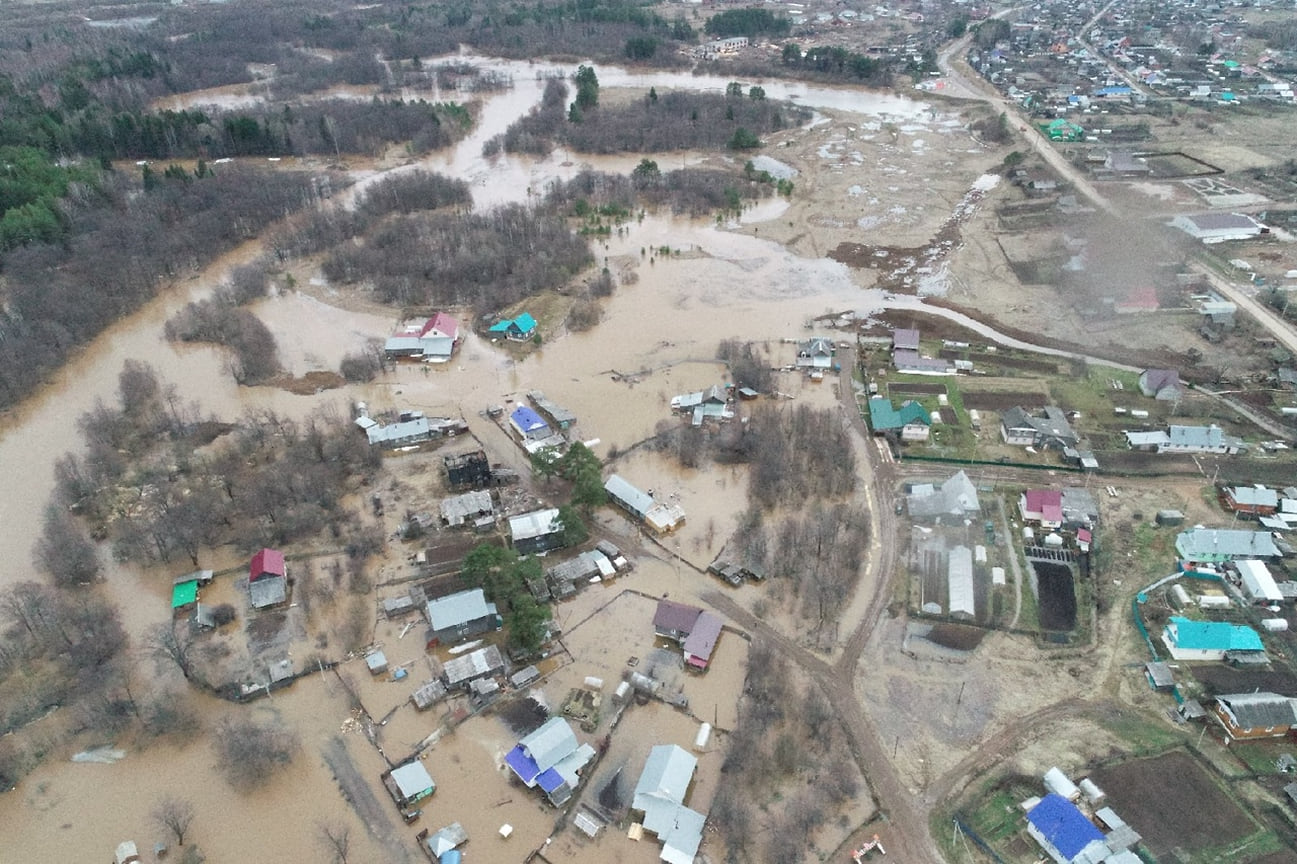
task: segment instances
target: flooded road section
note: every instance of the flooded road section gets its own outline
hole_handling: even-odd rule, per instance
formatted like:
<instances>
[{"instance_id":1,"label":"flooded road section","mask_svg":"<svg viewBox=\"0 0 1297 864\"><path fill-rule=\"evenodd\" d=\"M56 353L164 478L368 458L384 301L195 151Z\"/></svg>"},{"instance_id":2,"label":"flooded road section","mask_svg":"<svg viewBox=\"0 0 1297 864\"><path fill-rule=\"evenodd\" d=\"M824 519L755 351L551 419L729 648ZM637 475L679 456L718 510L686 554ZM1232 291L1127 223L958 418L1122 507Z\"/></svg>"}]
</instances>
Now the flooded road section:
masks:
<instances>
[{"instance_id":1,"label":"flooded road section","mask_svg":"<svg viewBox=\"0 0 1297 864\"><path fill-rule=\"evenodd\" d=\"M118 371L126 358L145 360L205 412L228 420L258 408L302 418L318 408L363 398L374 406L463 415L495 459L526 469L526 459L495 423L479 415L490 404L515 404L534 388L578 414L580 434L605 458L651 437L660 422L676 423L669 410L670 396L723 382L724 370L714 359L721 338L761 342L774 367L787 364L811 317L851 308L863 316L884 305L883 294L839 262L794 253L768 236L776 224L807 224L807 213L795 202L769 201L747 212L744 225L650 216L593 249L614 271L638 274L605 302L603 323L585 334L547 328L544 345L521 357L472 334L445 368L405 363L372 384L298 397L273 388L237 388L225 371L222 351L165 342L162 322L186 303L210 292L230 268L260 251L251 243L110 329L57 375L43 393L4 419L0 434L0 466L15 491L0 506L0 587L33 577L30 550L53 485L53 463L63 452L81 450L75 419L99 400L115 401ZM254 857L304 861L320 856L318 821L349 827L355 860L419 860L413 833L459 820L470 832L469 854L482 861L520 861L552 835L557 813L509 780L499 761L518 736L497 717L475 718L431 744L425 760L440 788L418 824L405 826L376 779L388 764L356 727L337 678L317 674L251 707L200 699L206 728L237 712L252 712L300 731L304 747L297 761L255 794L232 795L206 743L131 752L116 765L74 765L60 752L0 801L8 853L17 860L64 861L98 859L126 838L146 849L160 836L148 812L165 793L190 799L197 812L192 836L212 861ZM577 733L582 742L597 743L611 721L611 693L631 658L660 657L665 675L670 646L654 645L651 624L655 598L692 599L716 585L671 558L673 552L702 567L718 553L746 500L746 475L739 469L682 470L671 456L640 448L616 460L612 469L683 504L688 522L663 548L641 543L635 528L610 509L597 517L630 551L639 566L632 576L591 588L555 610L569 652L536 688L555 708L588 677L599 677L606 711L594 731ZM718 644L715 667L704 676L678 675L690 714L656 703L630 706L581 794L600 793L624 767L616 792L631 789L652 743L675 743L689 749L702 719L723 730L732 723L748 653L744 636L726 630ZM515 89L483 97L480 127L455 149L410 163L470 179L478 208L521 199L581 167L569 153L541 159L481 156L481 144L539 101L545 74L574 68L483 60L514 74ZM268 298L252 307L276 335L284 367L294 373L335 368L343 355L391 332L397 311L344 312L330 303L327 284ZM407 701L411 689L430 675L419 625L401 639L401 626L383 622L375 632L396 665L409 662L411 682L370 677L361 660L344 665L379 727L375 737L389 759L399 759L435 733L451 704L420 715ZM106 562L108 590L135 636L166 617L172 567L136 572ZM901 97L769 81L767 94L869 119L922 117L929 108ZM591 842L569 829L556 837L553 858L587 862L656 860L660 846L650 836L637 843L610 829ZM642 76L604 66L598 71L604 87L723 89L728 81L673 74ZM723 737L702 753L689 804L705 811L718 781ZM782 373L776 385L791 403L833 404L833 386ZM830 182L846 189L870 166L834 156ZM630 170L640 155L591 162L604 170ZM203 565L234 566L237 557L222 550ZM224 583L211 596L242 602ZM401 551L394 548L385 566L401 567ZM497 833L506 821L516 830L508 840ZM965 189L981 172L968 170ZM671 255L648 254L665 245Z\"/></svg>"}]
</instances>

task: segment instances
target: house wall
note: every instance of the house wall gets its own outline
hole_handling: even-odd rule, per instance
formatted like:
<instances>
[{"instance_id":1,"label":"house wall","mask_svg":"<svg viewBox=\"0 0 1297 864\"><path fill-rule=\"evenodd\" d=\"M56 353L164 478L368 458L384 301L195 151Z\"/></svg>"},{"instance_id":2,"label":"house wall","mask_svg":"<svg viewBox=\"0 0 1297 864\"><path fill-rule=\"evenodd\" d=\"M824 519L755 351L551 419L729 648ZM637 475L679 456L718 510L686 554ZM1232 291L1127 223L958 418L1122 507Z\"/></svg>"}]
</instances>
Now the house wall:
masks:
<instances>
[{"instance_id":1,"label":"house wall","mask_svg":"<svg viewBox=\"0 0 1297 864\"><path fill-rule=\"evenodd\" d=\"M441 630L433 631L432 640L445 644L450 644L498 629L498 622L495 616L489 614L480 618Z\"/></svg>"},{"instance_id":2,"label":"house wall","mask_svg":"<svg viewBox=\"0 0 1297 864\"><path fill-rule=\"evenodd\" d=\"M1012 429L1002 426L1002 436L1006 444L1021 446L1029 446L1034 444L1036 439L1034 430Z\"/></svg>"},{"instance_id":3,"label":"house wall","mask_svg":"<svg viewBox=\"0 0 1297 864\"><path fill-rule=\"evenodd\" d=\"M537 554L559 548L563 545L561 531L548 534L514 541L514 549L521 555Z\"/></svg>"},{"instance_id":4,"label":"house wall","mask_svg":"<svg viewBox=\"0 0 1297 864\"><path fill-rule=\"evenodd\" d=\"M1218 704L1212 708L1215 717L1222 725L1231 738L1238 740L1248 740L1264 738L1281 737L1287 735L1291 727L1286 725L1274 727L1241 728L1235 724L1223 708Z\"/></svg>"}]
</instances>

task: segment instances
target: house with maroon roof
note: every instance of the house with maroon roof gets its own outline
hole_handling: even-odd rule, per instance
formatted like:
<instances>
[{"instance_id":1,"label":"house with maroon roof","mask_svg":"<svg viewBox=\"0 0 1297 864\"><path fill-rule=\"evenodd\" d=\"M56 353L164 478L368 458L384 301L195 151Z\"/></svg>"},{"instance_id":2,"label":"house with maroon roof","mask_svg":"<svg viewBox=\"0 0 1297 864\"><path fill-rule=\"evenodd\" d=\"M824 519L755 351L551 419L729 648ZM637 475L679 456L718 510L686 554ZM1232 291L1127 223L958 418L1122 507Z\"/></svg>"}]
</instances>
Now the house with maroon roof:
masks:
<instances>
[{"instance_id":1,"label":"house with maroon roof","mask_svg":"<svg viewBox=\"0 0 1297 864\"><path fill-rule=\"evenodd\" d=\"M252 605L256 610L283 604L287 599L286 563L283 553L278 550L263 548L253 556L250 563L248 588Z\"/></svg>"},{"instance_id":2,"label":"house with maroon roof","mask_svg":"<svg viewBox=\"0 0 1297 864\"><path fill-rule=\"evenodd\" d=\"M659 601L653 620L654 631L658 636L682 643L686 640L703 612L701 608L664 599Z\"/></svg>"},{"instance_id":3,"label":"house with maroon roof","mask_svg":"<svg viewBox=\"0 0 1297 864\"><path fill-rule=\"evenodd\" d=\"M1055 529L1061 527L1063 521L1062 494L1059 490L1028 489L1020 497L1019 507L1024 522L1039 524L1042 528Z\"/></svg>"},{"instance_id":4,"label":"house with maroon roof","mask_svg":"<svg viewBox=\"0 0 1297 864\"><path fill-rule=\"evenodd\" d=\"M1178 371L1173 369L1146 369L1139 375L1138 384L1143 395L1163 401L1173 401L1183 398L1186 388L1179 378Z\"/></svg>"},{"instance_id":5,"label":"house with maroon roof","mask_svg":"<svg viewBox=\"0 0 1297 864\"><path fill-rule=\"evenodd\" d=\"M710 659L723 627L723 621L718 616L703 610L695 621L692 629L682 645L685 661L688 666L704 672L710 663Z\"/></svg>"},{"instance_id":6,"label":"house with maroon roof","mask_svg":"<svg viewBox=\"0 0 1297 864\"><path fill-rule=\"evenodd\" d=\"M460 328L457 320L444 312L439 312L430 318L414 319L402 323L384 345L384 352L390 358L408 357L421 358L435 362L448 361L460 340Z\"/></svg>"}]
</instances>

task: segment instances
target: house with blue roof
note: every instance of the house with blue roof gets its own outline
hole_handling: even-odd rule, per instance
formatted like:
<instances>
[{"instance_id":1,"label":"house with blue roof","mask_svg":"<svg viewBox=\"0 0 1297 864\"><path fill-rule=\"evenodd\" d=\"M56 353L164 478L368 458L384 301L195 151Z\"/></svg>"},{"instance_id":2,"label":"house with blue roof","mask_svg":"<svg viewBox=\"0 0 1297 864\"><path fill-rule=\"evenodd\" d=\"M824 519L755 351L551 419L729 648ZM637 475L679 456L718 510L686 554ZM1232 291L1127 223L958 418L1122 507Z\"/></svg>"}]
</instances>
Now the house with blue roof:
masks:
<instances>
[{"instance_id":1,"label":"house with blue roof","mask_svg":"<svg viewBox=\"0 0 1297 864\"><path fill-rule=\"evenodd\" d=\"M525 341L532 338L537 329L537 322L530 314L525 312L514 319L502 319L488 329L489 334L496 336L502 336L513 341Z\"/></svg>"},{"instance_id":2,"label":"house with blue roof","mask_svg":"<svg viewBox=\"0 0 1297 864\"><path fill-rule=\"evenodd\" d=\"M927 441L932 421L931 415L917 401L905 401L898 410L894 407L889 399L879 396L869 398L868 406L870 417L870 424L876 434L897 435L904 441Z\"/></svg>"},{"instance_id":3,"label":"house with blue roof","mask_svg":"<svg viewBox=\"0 0 1297 864\"><path fill-rule=\"evenodd\" d=\"M1098 864L1112 854L1102 832L1070 801L1054 792L1043 797L1027 814L1028 832L1057 864Z\"/></svg>"},{"instance_id":4,"label":"house with blue roof","mask_svg":"<svg viewBox=\"0 0 1297 864\"><path fill-rule=\"evenodd\" d=\"M519 406L510 414L510 424L519 436L525 441L538 441L550 437L551 433L550 427L542 417L533 409L527 406Z\"/></svg>"},{"instance_id":5,"label":"house with blue roof","mask_svg":"<svg viewBox=\"0 0 1297 864\"><path fill-rule=\"evenodd\" d=\"M579 772L595 757L595 750L588 744L580 745L568 722L560 717L552 717L540 727L522 739L505 757L505 763L527 788L540 788L554 806L560 806L569 800L580 781Z\"/></svg>"},{"instance_id":6,"label":"house with blue roof","mask_svg":"<svg viewBox=\"0 0 1297 864\"><path fill-rule=\"evenodd\" d=\"M1179 616L1172 616L1164 629L1162 638L1172 657L1177 660L1223 660L1228 652L1242 652L1246 653L1263 652L1264 648L1259 635L1249 627L1222 622L1193 620Z\"/></svg>"}]
</instances>

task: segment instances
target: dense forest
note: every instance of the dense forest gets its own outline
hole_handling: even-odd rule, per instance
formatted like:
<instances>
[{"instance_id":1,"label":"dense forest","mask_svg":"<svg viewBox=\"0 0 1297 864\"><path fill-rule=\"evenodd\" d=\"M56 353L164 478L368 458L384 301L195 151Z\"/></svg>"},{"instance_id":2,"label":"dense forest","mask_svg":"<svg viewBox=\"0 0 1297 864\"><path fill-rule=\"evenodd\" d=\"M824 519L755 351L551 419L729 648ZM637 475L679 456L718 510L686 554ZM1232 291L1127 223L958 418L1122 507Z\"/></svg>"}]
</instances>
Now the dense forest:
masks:
<instances>
[{"instance_id":1,"label":"dense forest","mask_svg":"<svg viewBox=\"0 0 1297 864\"><path fill-rule=\"evenodd\" d=\"M484 145L486 155L499 151L546 154L559 144L580 152L604 154L626 152L653 153L684 149L753 149L761 145L759 136L809 122L811 111L789 102L768 100L762 87L730 82L726 94L667 91L661 94L654 88L637 102L607 106L597 104L597 79L592 68L584 67L593 81L593 92L579 89L571 105L564 105L568 90L563 81L549 80L539 106Z\"/></svg>"}]
</instances>

